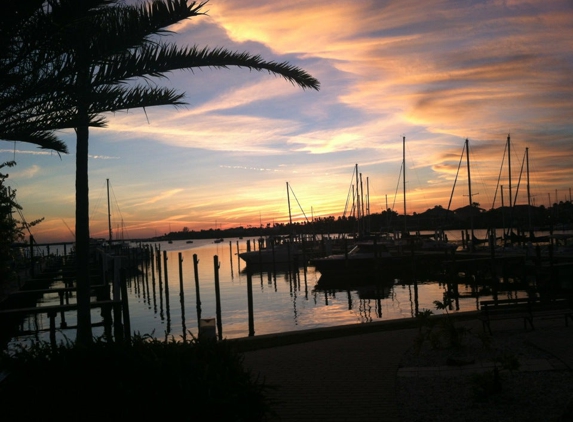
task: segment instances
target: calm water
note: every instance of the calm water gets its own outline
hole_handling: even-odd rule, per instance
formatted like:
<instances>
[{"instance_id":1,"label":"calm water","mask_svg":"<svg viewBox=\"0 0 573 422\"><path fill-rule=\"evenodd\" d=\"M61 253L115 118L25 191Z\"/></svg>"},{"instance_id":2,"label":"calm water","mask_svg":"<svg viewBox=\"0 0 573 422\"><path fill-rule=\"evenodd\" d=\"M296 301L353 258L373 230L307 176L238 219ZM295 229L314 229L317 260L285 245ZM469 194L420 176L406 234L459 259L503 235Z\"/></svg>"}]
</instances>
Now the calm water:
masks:
<instances>
[{"instance_id":1,"label":"calm water","mask_svg":"<svg viewBox=\"0 0 573 422\"><path fill-rule=\"evenodd\" d=\"M258 335L340 325L414 317L416 310L430 309L437 314L433 301L442 299L446 287L433 280L407 284L398 279L387 281L379 292L366 282L359 289L332 291L316 290L320 275L312 266L291 272L283 269L258 271L249 274L243 261L238 257L237 252L246 250L247 239L226 239L221 243L215 243L211 240L195 240L191 245L183 241L149 243L150 247L160 250L161 268L143 267L143 275L128 281L128 296L132 332L152 335L158 338L172 337L179 339L186 333L198 334L197 302L194 268L194 254L198 259L198 272L202 318L216 318L215 257L217 257L220 289L221 321L223 338L236 338L249 336L248 291L248 278L252 279L254 334ZM459 301L459 311L477 310L476 297L469 297L470 288L460 285L459 292L463 297ZM30 319L23 324L26 329L47 329L50 323L46 318ZM64 330L58 333L58 339L74 339L75 330ZM59 296L46 297L39 306L57 303ZM75 324L75 314L69 312L65 317L69 325ZM100 311L93 310L92 321L101 321ZM38 338L48 341L48 333L42 333ZM19 343L30 338L24 336L13 340ZM94 328L94 335L101 335L100 328ZM167 268L163 265L167 256ZM182 260L180 277L180 255Z\"/></svg>"}]
</instances>

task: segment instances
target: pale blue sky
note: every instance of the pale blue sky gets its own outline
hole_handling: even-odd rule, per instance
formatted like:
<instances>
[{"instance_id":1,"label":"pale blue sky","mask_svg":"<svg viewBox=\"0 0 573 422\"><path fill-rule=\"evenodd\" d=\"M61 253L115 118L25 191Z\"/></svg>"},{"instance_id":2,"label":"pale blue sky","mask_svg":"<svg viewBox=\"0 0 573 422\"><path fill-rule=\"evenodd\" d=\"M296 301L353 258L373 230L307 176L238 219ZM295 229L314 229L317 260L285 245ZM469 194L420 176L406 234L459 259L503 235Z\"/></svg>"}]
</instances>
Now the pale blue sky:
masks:
<instances>
[{"instance_id":1,"label":"pale blue sky","mask_svg":"<svg viewBox=\"0 0 573 422\"><path fill-rule=\"evenodd\" d=\"M537 205L570 199L573 171L573 5L569 0L495 1L373 1L211 0L206 7L210 14L173 27L177 34L169 39L183 45L223 47L262 55L265 59L289 62L306 70L321 81L321 91L304 91L273 75L239 69L175 72L157 83L184 91L189 105L178 109L167 107L108 115L109 127L91 131L89 168L92 237L107 237L106 179L110 180L116 203L112 212L114 231L123 224L125 237L147 237L186 227L197 230L218 226L224 228L288 221L286 182L290 184L307 216L342 215L355 164L369 185L371 212L380 212L388 204L403 213L401 184L396 194L402 158L402 136L406 137L406 170L408 213L423 211L438 204L447 207L465 138L470 142L474 199L487 209L491 207L503 157L507 135L511 133L513 177L516 186L526 146L529 150L533 202ZM38 242L73 240L75 197L75 139L71 131L61 134L71 150L68 156L44 153L27 144L0 143L0 161L16 158L18 165L10 170L9 185L15 188L26 219L46 218L33 232ZM465 163L457 183L452 208L468 205ZM300 219L298 205L291 201L293 219ZM526 201L523 176L518 203ZM508 186L507 168L500 183Z\"/></svg>"}]
</instances>

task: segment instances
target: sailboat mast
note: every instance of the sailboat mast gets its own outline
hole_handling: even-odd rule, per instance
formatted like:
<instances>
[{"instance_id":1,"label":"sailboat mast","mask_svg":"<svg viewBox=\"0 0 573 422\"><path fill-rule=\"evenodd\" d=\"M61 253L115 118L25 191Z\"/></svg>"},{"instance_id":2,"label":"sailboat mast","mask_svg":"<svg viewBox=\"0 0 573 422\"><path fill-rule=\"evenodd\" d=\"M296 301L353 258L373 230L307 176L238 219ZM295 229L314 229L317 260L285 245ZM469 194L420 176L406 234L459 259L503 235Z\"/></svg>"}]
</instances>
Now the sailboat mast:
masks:
<instances>
[{"instance_id":1,"label":"sailboat mast","mask_svg":"<svg viewBox=\"0 0 573 422\"><path fill-rule=\"evenodd\" d=\"M468 191L469 195L470 215L470 227L472 238L472 242L474 238L473 210L472 191L471 179L470 164L469 142L467 138L465 142L466 150L467 169L468 175ZM472 246L473 249L473 242Z\"/></svg>"},{"instance_id":2,"label":"sailboat mast","mask_svg":"<svg viewBox=\"0 0 573 422\"><path fill-rule=\"evenodd\" d=\"M356 188L355 194L356 200L356 220L357 226L358 236L361 236L362 232L361 231L361 212L360 189L360 185L359 181L360 177L358 170L358 166L359 165L355 164L355 168Z\"/></svg>"},{"instance_id":3,"label":"sailboat mast","mask_svg":"<svg viewBox=\"0 0 573 422\"><path fill-rule=\"evenodd\" d=\"M106 179L107 187L107 195L108 215L108 222L109 238L109 242L111 246L112 240L112 235L111 216L110 198L109 191L109 179Z\"/></svg>"},{"instance_id":4,"label":"sailboat mast","mask_svg":"<svg viewBox=\"0 0 573 422\"><path fill-rule=\"evenodd\" d=\"M289 184L290 183L286 182L287 193L287 197L289 216L289 221L292 231L292 219L291 210L290 197L289 188Z\"/></svg>"},{"instance_id":5,"label":"sailboat mast","mask_svg":"<svg viewBox=\"0 0 573 422\"><path fill-rule=\"evenodd\" d=\"M527 189L528 211L528 224L530 232L530 234L532 230L531 219L531 204L530 185L530 181L529 164L528 147L525 148L526 163L527 185Z\"/></svg>"},{"instance_id":6,"label":"sailboat mast","mask_svg":"<svg viewBox=\"0 0 573 422\"><path fill-rule=\"evenodd\" d=\"M369 183L369 177L367 177L366 180L366 215L368 218L368 223L366 228L369 233L371 229L370 224L370 202Z\"/></svg>"},{"instance_id":7,"label":"sailboat mast","mask_svg":"<svg viewBox=\"0 0 573 422\"><path fill-rule=\"evenodd\" d=\"M406 175L405 154L405 136L403 136L403 158L402 162L403 174L403 197L404 219L404 233L407 233L407 226L406 217L407 213L406 204Z\"/></svg>"},{"instance_id":8,"label":"sailboat mast","mask_svg":"<svg viewBox=\"0 0 573 422\"><path fill-rule=\"evenodd\" d=\"M509 183L509 204L511 210L513 206L512 195L512 182L511 161L511 151L510 140L510 136L508 133L507 141L508 161L508 173L509 179L508 177Z\"/></svg>"},{"instance_id":9,"label":"sailboat mast","mask_svg":"<svg viewBox=\"0 0 573 422\"><path fill-rule=\"evenodd\" d=\"M360 210L361 220L359 223L359 228L360 226L359 233L362 235L366 234L365 233L365 217L366 215L364 211L365 202L364 199L363 182L362 177L362 173L360 173L360 204Z\"/></svg>"}]
</instances>

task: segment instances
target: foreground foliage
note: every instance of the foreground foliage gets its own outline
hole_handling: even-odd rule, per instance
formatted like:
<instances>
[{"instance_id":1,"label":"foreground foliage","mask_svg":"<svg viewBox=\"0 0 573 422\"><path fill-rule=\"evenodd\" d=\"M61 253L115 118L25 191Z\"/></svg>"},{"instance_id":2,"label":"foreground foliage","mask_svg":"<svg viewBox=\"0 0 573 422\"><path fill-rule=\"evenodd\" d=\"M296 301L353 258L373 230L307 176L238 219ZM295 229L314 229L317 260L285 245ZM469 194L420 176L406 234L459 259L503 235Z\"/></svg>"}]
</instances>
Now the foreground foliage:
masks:
<instances>
[{"instance_id":1,"label":"foreground foliage","mask_svg":"<svg viewBox=\"0 0 573 422\"><path fill-rule=\"evenodd\" d=\"M19 253L19 249L13 247L14 242L23 242L25 238L25 231L43 221L44 218L29 222L25 221L21 213L22 207L16 202L16 190L11 189L7 184L8 174L3 172L5 167L10 168L16 165L15 161L0 163L0 289L10 282L16 279L15 269L17 262L21 257ZM14 217L17 212L22 220Z\"/></svg>"},{"instance_id":2,"label":"foreground foliage","mask_svg":"<svg viewBox=\"0 0 573 422\"><path fill-rule=\"evenodd\" d=\"M140 417L150 420L154 418L186 420L259 421L270 415L270 407L265 395L268 387L243 368L241 355L235 352L227 342L191 340L179 343L173 339L162 341L146 336L135 336L131 344L119 344L98 339L89 347L71 343L51 347L49 343L39 342L27 347L21 347L11 354L4 352L0 360L0 368L10 374L0 385L0 397L5 417L13 416L23 420L67 415L67 417L104 417L109 418Z\"/></svg>"}]
</instances>

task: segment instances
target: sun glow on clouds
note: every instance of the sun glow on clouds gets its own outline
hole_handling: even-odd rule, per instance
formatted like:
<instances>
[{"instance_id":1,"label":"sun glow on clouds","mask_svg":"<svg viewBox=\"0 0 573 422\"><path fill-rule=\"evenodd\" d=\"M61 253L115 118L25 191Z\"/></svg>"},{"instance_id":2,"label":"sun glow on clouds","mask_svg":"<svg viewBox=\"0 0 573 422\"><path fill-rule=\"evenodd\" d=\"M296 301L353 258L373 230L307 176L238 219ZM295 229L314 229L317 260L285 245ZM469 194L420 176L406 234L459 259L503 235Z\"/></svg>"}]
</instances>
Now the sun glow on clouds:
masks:
<instances>
[{"instance_id":1,"label":"sun glow on clouds","mask_svg":"<svg viewBox=\"0 0 573 422\"><path fill-rule=\"evenodd\" d=\"M36 165L32 165L32 166L23 170L19 171L18 170L15 174L11 174L12 177L17 177L21 178L30 179L36 176L41 170L40 166Z\"/></svg>"},{"instance_id":2,"label":"sun glow on clouds","mask_svg":"<svg viewBox=\"0 0 573 422\"><path fill-rule=\"evenodd\" d=\"M154 204L158 202L163 201L176 195L183 191L181 190L183 189L174 189L167 191L160 194L149 199L144 202L135 205L139 206L143 205Z\"/></svg>"},{"instance_id":3,"label":"sun glow on clouds","mask_svg":"<svg viewBox=\"0 0 573 422\"><path fill-rule=\"evenodd\" d=\"M153 221L161 232L185 226L194 229L238 225L250 225L288 219L284 182L290 181L308 215L340 215L343 211L355 162L370 180L372 209L401 205L401 187L396 188L402 159L402 136L406 137L408 212L420 212L435 205L447 206L457 173L464 140L470 140L473 184L480 185L478 201L489 208L502 163L506 137L510 133L514 144L514 171L518 173L525 147L529 147L536 202L547 202L547 193L567 189L573 178L573 148L571 114L573 107L573 8L569 0L462 2L454 0L405 1L295 0L210 0L206 8L210 13L174 27L178 45L221 46L300 66L321 81L321 91L302 91L281 78L239 69L172 72L168 86L186 93L187 107L133 110L108 116L109 127L90 131L90 180L101 176L130 185L121 196L133 228L153 236ZM21 156L32 157L36 175L28 182L25 173L16 177L27 210L32 211L35 202L25 192L51 191L54 200L70 208L74 189L63 198L49 189L60 184L58 179L49 178L50 187L37 182L50 152L22 148ZM459 171L455 206L467 205L465 161ZM47 231L63 225L59 220L45 224ZM14 152L8 148L0 152L9 160ZM105 233L105 215L98 224Z\"/></svg>"}]
</instances>

